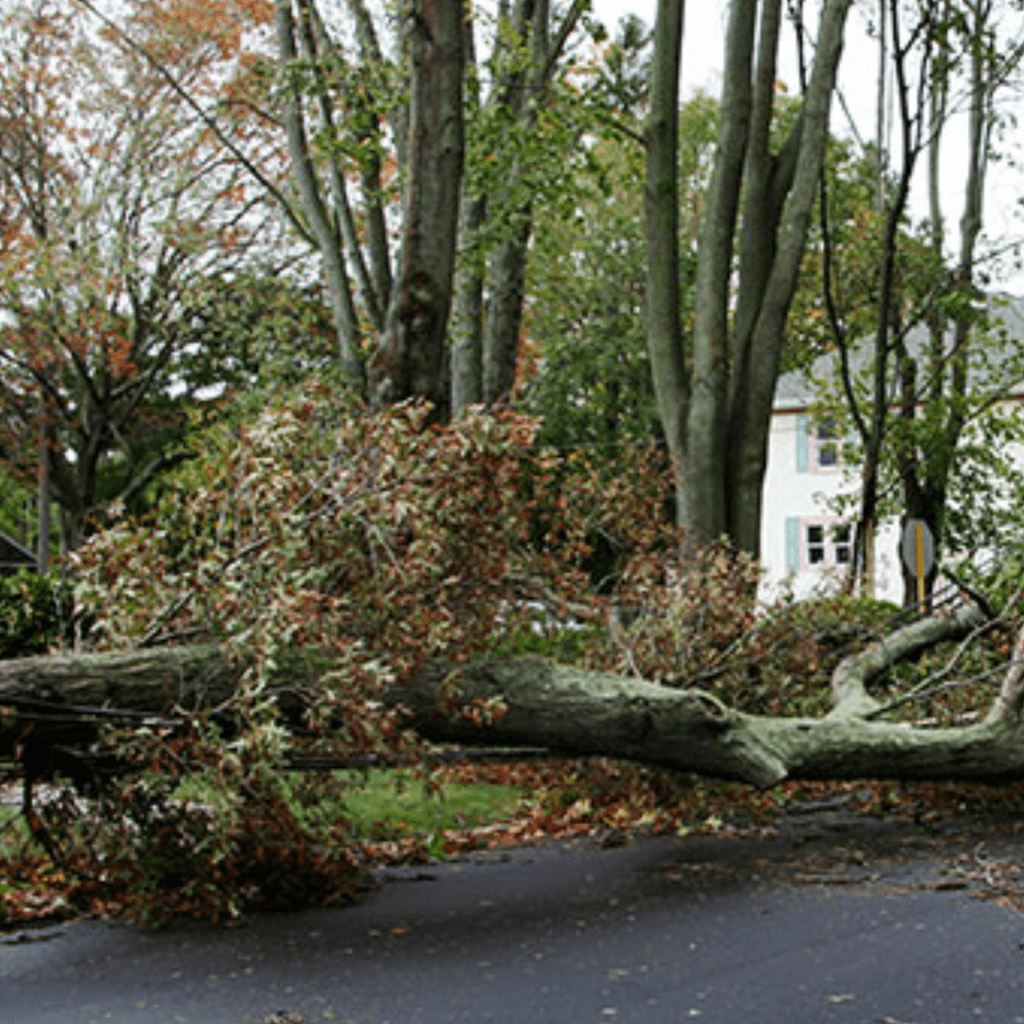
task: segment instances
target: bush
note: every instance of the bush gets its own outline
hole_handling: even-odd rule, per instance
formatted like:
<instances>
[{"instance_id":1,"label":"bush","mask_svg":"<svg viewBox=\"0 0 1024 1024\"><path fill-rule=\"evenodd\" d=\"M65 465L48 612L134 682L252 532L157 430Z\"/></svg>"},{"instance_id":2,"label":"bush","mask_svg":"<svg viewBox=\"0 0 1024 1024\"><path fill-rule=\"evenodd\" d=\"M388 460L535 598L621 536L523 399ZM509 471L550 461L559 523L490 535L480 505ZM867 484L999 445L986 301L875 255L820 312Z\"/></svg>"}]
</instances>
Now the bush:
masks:
<instances>
[{"instance_id":1,"label":"bush","mask_svg":"<svg viewBox=\"0 0 1024 1024\"><path fill-rule=\"evenodd\" d=\"M70 588L61 580L53 576L43 576L26 569L20 569L13 575L0 578L0 659L10 659L45 653L52 648L60 646L62 640L69 639L72 607Z\"/></svg>"}]
</instances>

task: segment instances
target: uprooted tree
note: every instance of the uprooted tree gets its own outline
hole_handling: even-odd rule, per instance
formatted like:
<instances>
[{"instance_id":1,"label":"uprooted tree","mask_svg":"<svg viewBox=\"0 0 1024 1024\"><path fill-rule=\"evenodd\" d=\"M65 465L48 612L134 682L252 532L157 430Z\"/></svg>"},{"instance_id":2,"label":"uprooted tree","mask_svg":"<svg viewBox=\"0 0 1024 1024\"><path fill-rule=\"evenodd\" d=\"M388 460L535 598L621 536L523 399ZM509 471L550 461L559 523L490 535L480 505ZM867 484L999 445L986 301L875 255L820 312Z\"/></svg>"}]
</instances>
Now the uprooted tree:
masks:
<instances>
[{"instance_id":1,"label":"uprooted tree","mask_svg":"<svg viewBox=\"0 0 1024 1024\"><path fill-rule=\"evenodd\" d=\"M1023 777L1024 632L984 715L950 726L895 718L949 687L972 640L997 633L1003 658L1009 653L1014 598L998 617L981 597L964 597L955 610L892 630L831 664L831 707L821 702L819 716L779 716L777 694L821 655L801 652L792 631L778 631L777 616L758 614L752 594L757 569L725 548L680 561L672 554L673 535L661 518L667 481L651 490L652 474L639 465L631 490L620 480L605 494L587 466L531 448L536 423L514 414L479 414L449 428L426 427L426 406L402 406L376 417L340 417L324 389L269 410L239 437L231 430L211 431L205 468L186 470L156 527L123 526L96 536L77 557L79 603L90 616L93 652L22 660L0 666L0 707L7 707L7 741L44 765L41 749L90 736L88 708L160 716L165 725L204 708L232 714L241 694L265 716L279 714L297 731L294 750L314 737L344 754L421 739L464 744L531 745L584 756L600 754L766 786L785 780L872 777L990 779ZM587 534L604 523L632 524L632 554L619 568L619 587L611 597L596 598L586 576ZM894 667L943 642L963 640L952 665L917 682L908 696L879 695ZM559 649L576 636L571 665L518 653ZM771 667L792 647L783 675Z\"/></svg>"},{"instance_id":2,"label":"uprooted tree","mask_svg":"<svg viewBox=\"0 0 1024 1024\"><path fill-rule=\"evenodd\" d=\"M378 699L422 738L437 742L534 746L574 755L604 755L766 787L788 779L879 778L1001 780L1024 777L1021 708L1024 698L1024 632L986 717L971 725L935 727L881 720L892 707L868 692L897 663L949 639L964 639L993 625L971 604L950 615L915 622L841 662L832 675L832 710L820 718L758 716L731 709L711 693L697 688L676 689L638 678L571 667L533 656L462 663L429 663L405 680L382 687ZM103 708L169 717L185 709L223 705L232 699L245 664L227 649L213 644L101 654L31 658L0 665L0 703L27 708L49 707L55 718L51 732L38 720L38 741L62 738L61 704L71 711ZM268 683L289 717L294 718L317 681L300 657Z\"/></svg>"}]
</instances>

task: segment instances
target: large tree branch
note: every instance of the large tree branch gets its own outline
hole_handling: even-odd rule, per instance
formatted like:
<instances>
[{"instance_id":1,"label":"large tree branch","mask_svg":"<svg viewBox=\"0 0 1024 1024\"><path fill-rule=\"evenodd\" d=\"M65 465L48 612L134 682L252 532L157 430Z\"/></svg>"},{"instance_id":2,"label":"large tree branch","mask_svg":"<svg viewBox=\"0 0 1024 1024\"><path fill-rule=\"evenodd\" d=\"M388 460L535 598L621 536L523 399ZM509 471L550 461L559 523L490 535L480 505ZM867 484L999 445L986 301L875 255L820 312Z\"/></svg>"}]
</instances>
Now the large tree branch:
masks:
<instances>
[{"instance_id":1,"label":"large tree branch","mask_svg":"<svg viewBox=\"0 0 1024 1024\"><path fill-rule=\"evenodd\" d=\"M934 646L942 641L959 639L970 634L983 623L984 617L976 606L968 604L949 617L929 617L910 624L859 653L846 658L836 667L831 680L833 707L830 717L869 717L882 706L867 693L868 686L882 678L898 663Z\"/></svg>"},{"instance_id":2,"label":"large tree branch","mask_svg":"<svg viewBox=\"0 0 1024 1024\"><path fill-rule=\"evenodd\" d=\"M404 711L407 725L428 740L469 744L542 746L561 753L618 757L669 768L768 786L784 779L889 778L996 780L1024 777L1024 745L1019 711L1024 695L1024 634L993 710L980 724L954 728L929 728L867 719L875 705L866 694L866 685L900 659L975 627L981 615L974 610L916 623L841 665L833 682L837 710L823 718L770 718L737 713L703 690L667 688L641 680L563 666L533 657L455 665L430 664L412 679L383 691L384 704ZM162 715L174 709L217 705L231 698L247 660L223 646L190 646L117 653L28 659L0 664L0 705L14 708L42 700L65 706L110 707ZM282 703L294 704L320 676L316 659L297 654L278 668ZM35 722L37 742L45 742L45 723Z\"/></svg>"},{"instance_id":3,"label":"large tree branch","mask_svg":"<svg viewBox=\"0 0 1024 1024\"><path fill-rule=\"evenodd\" d=\"M284 104L286 132L295 180L305 214L309 218L324 267L338 339L341 358L345 371L358 393L363 394L365 387L365 376L360 349L360 332L336 225L332 221L323 200L310 153L304 124L301 97L295 81L288 83ZM275 0L277 38L281 60L286 73L292 73L298 58L291 0Z\"/></svg>"},{"instance_id":4,"label":"large tree branch","mask_svg":"<svg viewBox=\"0 0 1024 1024\"><path fill-rule=\"evenodd\" d=\"M299 0L299 20L300 34L316 83L315 91L324 132L327 140L326 166L331 197L355 271L362 299L377 330L383 329L384 307L389 295L378 295L371 277L358 236L358 232L345 186L343 169L339 157L339 137L329 87L322 65L325 54L330 52L330 43L315 6L308 0Z\"/></svg>"}]
</instances>

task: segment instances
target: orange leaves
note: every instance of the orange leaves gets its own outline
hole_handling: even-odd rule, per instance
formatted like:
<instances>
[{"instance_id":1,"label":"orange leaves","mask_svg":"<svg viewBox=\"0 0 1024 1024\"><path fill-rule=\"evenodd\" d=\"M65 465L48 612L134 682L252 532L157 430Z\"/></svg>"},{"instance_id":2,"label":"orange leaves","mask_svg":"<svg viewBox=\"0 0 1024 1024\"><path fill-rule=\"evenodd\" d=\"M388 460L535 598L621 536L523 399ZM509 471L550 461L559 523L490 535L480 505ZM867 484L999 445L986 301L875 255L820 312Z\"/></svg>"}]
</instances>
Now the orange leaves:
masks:
<instances>
[{"instance_id":1,"label":"orange leaves","mask_svg":"<svg viewBox=\"0 0 1024 1024\"><path fill-rule=\"evenodd\" d=\"M137 0L135 9L129 21L129 30L133 38L142 43L157 59L175 66L183 64L205 46L213 45L219 58L227 58L237 53L241 44L243 23L238 15L248 9L255 11L258 5L252 3L236 4L228 0L160 0L159 4L151 0Z\"/></svg>"},{"instance_id":2,"label":"orange leaves","mask_svg":"<svg viewBox=\"0 0 1024 1024\"><path fill-rule=\"evenodd\" d=\"M137 372L136 366L131 357L133 346L133 342L129 337L111 332L104 332L101 343L104 350L107 363L114 378L118 380L126 380L135 376Z\"/></svg>"}]
</instances>

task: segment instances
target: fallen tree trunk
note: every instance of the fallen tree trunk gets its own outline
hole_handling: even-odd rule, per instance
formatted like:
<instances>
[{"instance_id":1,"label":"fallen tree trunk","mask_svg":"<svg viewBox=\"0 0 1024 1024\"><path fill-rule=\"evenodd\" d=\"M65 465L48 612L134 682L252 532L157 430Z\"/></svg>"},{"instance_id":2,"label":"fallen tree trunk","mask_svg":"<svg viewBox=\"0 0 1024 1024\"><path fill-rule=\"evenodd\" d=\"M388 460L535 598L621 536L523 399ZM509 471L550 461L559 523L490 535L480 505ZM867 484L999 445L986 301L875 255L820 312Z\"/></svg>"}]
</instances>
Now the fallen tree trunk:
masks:
<instances>
[{"instance_id":1,"label":"fallen tree trunk","mask_svg":"<svg viewBox=\"0 0 1024 1024\"><path fill-rule=\"evenodd\" d=\"M226 649L216 645L172 646L124 652L39 656L0 663L0 703L22 699L161 714L169 713L174 707L195 708L219 703L233 694L242 670Z\"/></svg>"},{"instance_id":2,"label":"fallen tree trunk","mask_svg":"<svg viewBox=\"0 0 1024 1024\"><path fill-rule=\"evenodd\" d=\"M868 685L897 661L944 640L963 637L984 625L979 612L966 608L955 615L918 622L842 663L833 676L834 711L822 718L772 718L739 713L703 691L668 688L639 679L576 669L531 657L457 665L430 665L415 678L385 692L385 703L405 710L408 725L428 740L476 745L527 745L573 755L603 755L767 786L785 779L827 779L863 777L994 780L1024 777L1024 728L1021 723L1022 673L1012 664L992 712L979 724L954 728L928 728L876 720L879 704L867 692ZM176 709L216 705L230 698L244 667L219 646L194 646L121 653L34 658L0 664L0 707L45 700L66 706L107 707L164 716ZM283 675L293 685L305 672L309 683L316 673L299 659Z\"/></svg>"}]
</instances>

